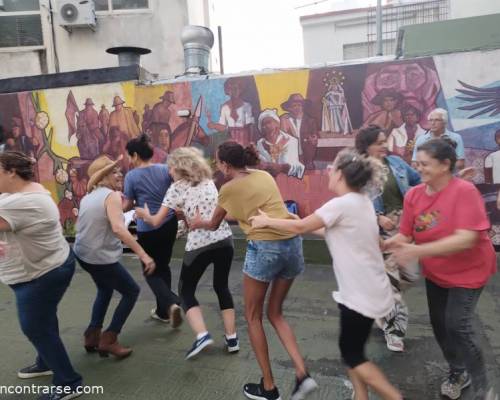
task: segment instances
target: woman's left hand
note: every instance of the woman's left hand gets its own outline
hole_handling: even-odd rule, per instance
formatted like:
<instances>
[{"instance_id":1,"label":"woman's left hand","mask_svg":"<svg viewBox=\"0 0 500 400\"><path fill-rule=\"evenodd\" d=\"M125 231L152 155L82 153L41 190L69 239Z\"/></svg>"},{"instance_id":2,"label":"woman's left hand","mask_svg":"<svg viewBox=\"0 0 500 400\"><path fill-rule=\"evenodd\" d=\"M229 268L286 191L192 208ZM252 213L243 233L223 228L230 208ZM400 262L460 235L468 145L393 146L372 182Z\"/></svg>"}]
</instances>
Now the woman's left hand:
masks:
<instances>
[{"instance_id":1,"label":"woman's left hand","mask_svg":"<svg viewBox=\"0 0 500 400\"><path fill-rule=\"evenodd\" d=\"M146 221L151 217L150 211L147 205L147 203L145 203L144 206L144 208L139 207L135 207L135 216Z\"/></svg>"},{"instance_id":2,"label":"woman's left hand","mask_svg":"<svg viewBox=\"0 0 500 400\"><path fill-rule=\"evenodd\" d=\"M394 243L393 245L392 254L397 264L404 267L415 261L419 259L419 246L414 244L404 243Z\"/></svg>"},{"instance_id":3,"label":"woman's left hand","mask_svg":"<svg viewBox=\"0 0 500 400\"><path fill-rule=\"evenodd\" d=\"M267 214L259 209L259 211L258 209L259 215L253 216L248 219L251 223L253 228L263 228L267 226L269 221L269 218Z\"/></svg>"}]
</instances>

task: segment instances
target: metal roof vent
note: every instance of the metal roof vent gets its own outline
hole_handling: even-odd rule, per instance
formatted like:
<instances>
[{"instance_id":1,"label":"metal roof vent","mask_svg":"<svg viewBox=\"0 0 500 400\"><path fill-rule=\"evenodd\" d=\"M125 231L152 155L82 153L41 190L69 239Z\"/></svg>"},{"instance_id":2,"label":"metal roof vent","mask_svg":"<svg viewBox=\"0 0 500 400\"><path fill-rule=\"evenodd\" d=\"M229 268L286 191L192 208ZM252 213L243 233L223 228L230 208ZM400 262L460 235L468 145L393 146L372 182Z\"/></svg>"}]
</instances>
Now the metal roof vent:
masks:
<instances>
[{"instance_id":1,"label":"metal roof vent","mask_svg":"<svg viewBox=\"0 0 500 400\"><path fill-rule=\"evenodd\" d=\"M214 43L214 35L210 29L202 26L188 25L183 28L181 35L181 40L183 44L185 65L185 75L203 75L209 73L209 58L211 49Z\"/></svg>"},{"instance_id":2,"label":"metal roof vent","mask_svg":"<svg viewBox=\"0 0 500 400\"><path fill-rule=\"evenodd\" d=\"M118 55L119 66L122 67L122 66L139 65L140 67L140 59L141 55L152 53L150 49L138 47L128 46L120 46L118 47L113 47L106 50L107 53Z\"/></svg>"}]
</instances>

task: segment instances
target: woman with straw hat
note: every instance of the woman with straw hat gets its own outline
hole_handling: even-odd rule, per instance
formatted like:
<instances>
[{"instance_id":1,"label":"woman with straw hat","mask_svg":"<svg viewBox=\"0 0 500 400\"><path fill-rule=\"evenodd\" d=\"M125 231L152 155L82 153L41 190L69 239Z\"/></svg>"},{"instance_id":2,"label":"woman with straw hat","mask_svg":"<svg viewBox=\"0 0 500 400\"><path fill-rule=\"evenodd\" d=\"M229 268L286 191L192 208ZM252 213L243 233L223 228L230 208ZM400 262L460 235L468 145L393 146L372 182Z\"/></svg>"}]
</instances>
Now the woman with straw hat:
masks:
<instances>
[{"instance_id":1,"label":"woman with straw hat","mask_svg":"<svg viewBox=\"0 0 500 400\"><path fill-rule=\"evenodd\" d=\"M106 357L110 353L120 359L129 356L132 350L119 344L117 337L134 306L140 290L138 285L120 262L123 250L122 242L126 244L140 259L144 265L146 274L151 274L155 268L155 264L153 260L137 242L129 232L124 222L121 194L122 184L122 173L117 165L121 161L121 157L114 161L105 156L101 156L92 162L88 169L89 180L87 187L88 194L81 199L74 250L80 264L91 276L97 287L97 296L94 302L90 324L85 332L85 349L89 352L99 351L101 356ZM115 311L108 329L101 334L102 325L114 290L118 291L122 297Z\"/></svg>"}]
</instances>

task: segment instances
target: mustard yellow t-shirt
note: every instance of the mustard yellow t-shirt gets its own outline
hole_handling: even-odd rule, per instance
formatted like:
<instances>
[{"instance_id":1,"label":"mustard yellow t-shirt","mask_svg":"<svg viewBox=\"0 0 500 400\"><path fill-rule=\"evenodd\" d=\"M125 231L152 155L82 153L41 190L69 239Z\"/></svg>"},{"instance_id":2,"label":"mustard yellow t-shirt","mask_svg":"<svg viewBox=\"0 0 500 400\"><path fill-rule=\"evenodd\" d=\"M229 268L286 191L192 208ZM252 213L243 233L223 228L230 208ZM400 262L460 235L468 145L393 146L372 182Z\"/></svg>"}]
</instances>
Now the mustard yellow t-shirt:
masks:
<instances>
[{"instance_id":1,"label":"mustard yellow t-shirt","mask_svg":"<svg viewBox=\"0 0 500 400\"><path fill-rule=\"evenodd\" d=\"M241 178L232 180L222 186L219 193L218 205L224 209L229 215L237 220L241 228L246 235L248 240L281 240L291 238L294 234L289 233L270 228L252 228L249 218L258 214L259 209L265 212L271 217L276 218L287 219L291 218L284 203L274 178L267 172L260 170L249 170L248 175Z\"/></svg>"}]
</instances>

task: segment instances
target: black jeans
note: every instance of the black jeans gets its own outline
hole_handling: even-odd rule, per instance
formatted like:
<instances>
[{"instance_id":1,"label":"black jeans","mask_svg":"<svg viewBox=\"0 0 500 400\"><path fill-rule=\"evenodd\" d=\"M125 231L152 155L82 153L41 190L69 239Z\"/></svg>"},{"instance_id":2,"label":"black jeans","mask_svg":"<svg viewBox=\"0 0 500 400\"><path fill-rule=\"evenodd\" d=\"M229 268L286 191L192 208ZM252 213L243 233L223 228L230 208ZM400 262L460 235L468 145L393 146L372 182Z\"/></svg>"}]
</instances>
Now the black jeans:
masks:
<instances>
[{"instance_id":1,"label":"black jeans","mask_svg":"<svg viewBox=\"0 0 500 400\"><path fill-rule=\"evenodd\" d=\"M179 293L183 310L186 312L191 308L199 305L195 295L196 288L200 280L206 269L210 264L214 263L213 280L213 287L218 299L220 310L233 309L234 305L228 284L228 279L234 252L233 247L225 247L215 248L200 252L192 262L188 264L184 259L179 282Z\"/></svg>"},{"instance_id":2,"label":"black jeans","mask_svg":"<svg viewBox=\"0 0 500 400\"><path fill-rule=\"evenodd\" d=\"M146 232L138 232L138 241L148 255L154 259L156 265L156 269L152 275L145 275L145 279L155 296L157 304L156 313L161 318L168 318L171 305L181 303L178 297L171 289L171 271L169 265L172 253L173 246L176 238L178 223L176 217L174 216L158 229Z\"/></svg>"},{"instance_id":3,"label":"black jeans","mask_svg":"<svg viewBox=\"0 0 500 400\"><path fill-rule=\"evenodd\" d=\"M102 328L106 313L108 309L114 290L118 291L122 297L113 315L112 320L107 330L119 334L123 326L130 314L136 302L140 292L140 288L129 273L119 262L111 264L102 265L90 264L78 259L82 268L90 274L97 288L97 295L93 305L91 319L89 328Z\"/></svg>"},{"instance_id":4,"label":"black jeans","mask_svg":"<svg viewBox=\"0 0 500 400\"><path fill-rule=\"evenodd\" d=\"M443 288L426 279L426 287L430 319L435 337L450 368L450 372L462 372L466 370L470 374L472 381L472 386L476 394L483 395L488 388L486 370L483 356L475 330L476 326L474 319L475 309L483 288L476 289L458 288Z\"/></svg>"},{"instance_id":5,"label":"black jeans","mask_svg":"<svg viewBox=\"0 0 500 400\"><path fill-rule=\"evenodd\" d=\"M38 353L36 364L42 368L47 368L53 371L53 385L63 387L70 386L73 390L82 385L82 377L74 370L60 336L57 314L57 308L72 279L75 268L75 259L71 250L68 258L62 265L31 281L10 285L15 294L19 320L22 331L34 346Z\"/></svg>"}]
</instances>

